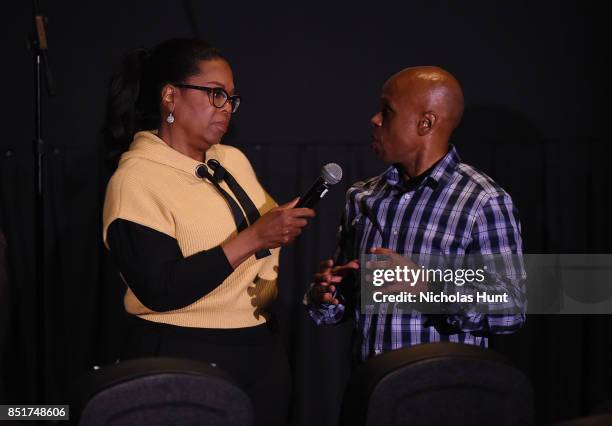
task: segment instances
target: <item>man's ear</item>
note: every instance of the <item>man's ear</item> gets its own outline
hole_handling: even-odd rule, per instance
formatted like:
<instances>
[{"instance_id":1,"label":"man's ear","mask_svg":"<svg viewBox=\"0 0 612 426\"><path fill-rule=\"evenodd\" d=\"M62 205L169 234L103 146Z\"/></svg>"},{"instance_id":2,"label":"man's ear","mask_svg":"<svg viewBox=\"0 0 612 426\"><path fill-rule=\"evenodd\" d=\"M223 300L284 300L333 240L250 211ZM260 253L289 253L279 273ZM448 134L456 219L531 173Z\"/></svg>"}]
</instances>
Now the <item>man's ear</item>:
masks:
<instances>
[{"instance_id":1,"label":"man's ear","mask_svg":"<svg viewBox=\"0 0 612 426\"><path fill-rule=\"evenodd\" d=\"M424 136L430 133L433 129L436 123L437 119L436 115L433 112L429 111L424 113L423 113L418 123L418 127L417 131L419 136Z\"/></svg>"}]
</instances>

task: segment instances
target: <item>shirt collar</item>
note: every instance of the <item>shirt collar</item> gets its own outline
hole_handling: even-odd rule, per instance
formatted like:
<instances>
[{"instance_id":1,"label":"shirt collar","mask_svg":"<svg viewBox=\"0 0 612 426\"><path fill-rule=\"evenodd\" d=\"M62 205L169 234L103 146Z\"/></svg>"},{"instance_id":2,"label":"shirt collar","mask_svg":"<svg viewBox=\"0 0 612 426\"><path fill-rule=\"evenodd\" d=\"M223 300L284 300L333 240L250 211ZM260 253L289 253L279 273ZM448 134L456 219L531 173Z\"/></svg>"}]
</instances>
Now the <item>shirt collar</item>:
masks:
<instances>
[{"instance_id":1,"label":"shirt collar","mask_svg":"<svg viewBox=\"0 0 612 426\"><path fill-rule=\"evenodd\" d=\"M404 181L402 168L397 164L392 165L383 173L384 177L389 185L397 187L402 191L408 191L424 185L428 185L434 188L440 185L446 184L450 179L461 160L454 145L449 143L449 149L447 153L431 167L421 174L407 181Z\"/></svg>"}]
</instances>

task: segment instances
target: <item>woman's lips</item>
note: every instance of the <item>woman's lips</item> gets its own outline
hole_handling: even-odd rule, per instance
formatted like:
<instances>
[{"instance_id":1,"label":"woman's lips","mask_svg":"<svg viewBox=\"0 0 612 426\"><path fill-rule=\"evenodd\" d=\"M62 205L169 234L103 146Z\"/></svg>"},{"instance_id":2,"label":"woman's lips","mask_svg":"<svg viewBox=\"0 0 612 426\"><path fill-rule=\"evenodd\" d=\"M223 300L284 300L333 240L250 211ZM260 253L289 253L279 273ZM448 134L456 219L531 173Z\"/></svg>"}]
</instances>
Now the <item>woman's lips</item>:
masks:
<instances>
[{"instance_id":1,"label":"woman's lips","mask_svg":"<svg viewBox=\"0 0 612 426\"><path fill-rule=\"evenodd\" d=\"M212 125L225 133L227 131L229 124L229 122L222 121L224 122L216 122L212 123Z\"/></svg>"}]
</instances>

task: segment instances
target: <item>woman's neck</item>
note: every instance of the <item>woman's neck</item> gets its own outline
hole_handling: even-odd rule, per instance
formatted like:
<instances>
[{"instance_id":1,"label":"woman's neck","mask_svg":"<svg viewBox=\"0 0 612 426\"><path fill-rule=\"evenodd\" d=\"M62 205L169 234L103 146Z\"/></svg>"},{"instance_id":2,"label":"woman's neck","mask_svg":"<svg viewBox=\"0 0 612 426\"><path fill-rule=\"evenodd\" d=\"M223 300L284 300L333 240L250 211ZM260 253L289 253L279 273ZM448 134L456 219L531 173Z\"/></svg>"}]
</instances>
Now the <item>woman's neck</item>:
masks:
<instances>
[{"instance_id":1,"label":"woman's neck","mask_svg":"<svg viewBox=\"0 0 612 426\"><path fill-rule=\"evenodd\" d=\"M192 145L188 143L188 139L184 133L177 128L170 128L170 125L164 123L159 127L158 135L167 145L179 152L197 161L201 162L205 161L207 146L204 150L196 148Z\"/></svg>"}]
</instances>

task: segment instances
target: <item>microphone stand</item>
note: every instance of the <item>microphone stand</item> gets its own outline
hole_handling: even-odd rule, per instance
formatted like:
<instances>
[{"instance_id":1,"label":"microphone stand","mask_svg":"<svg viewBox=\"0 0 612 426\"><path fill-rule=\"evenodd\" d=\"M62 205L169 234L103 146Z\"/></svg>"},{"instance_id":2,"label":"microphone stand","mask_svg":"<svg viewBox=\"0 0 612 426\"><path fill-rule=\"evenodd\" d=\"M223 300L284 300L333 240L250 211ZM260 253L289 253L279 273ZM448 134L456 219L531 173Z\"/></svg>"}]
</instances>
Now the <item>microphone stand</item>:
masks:
<instances>
[{"instance_id":1,"label":"microphone stand","mask_svg":"<svg viewBox=\"0 0 612 426\"><path fill-rule=\"evenodd\" d=\"M46 346L45 319L45 253L44 165L45 143L42 134L42 74L44 66L47 93L50 97L55 94L51 71L48 59L48 46L46 34L46 17L41 14L38 0L33 0L34 33L30 39L29 47L33 53L35 100L35 137L33 141L33 152L35 156L35 213L36 217L35 236L36 258L36 288L35 292L36 302L36 317L35 322L36 326L35 377L37 384L36 398L41 403L45 392L45 350Z\"/></svg>"}]
</instances>

